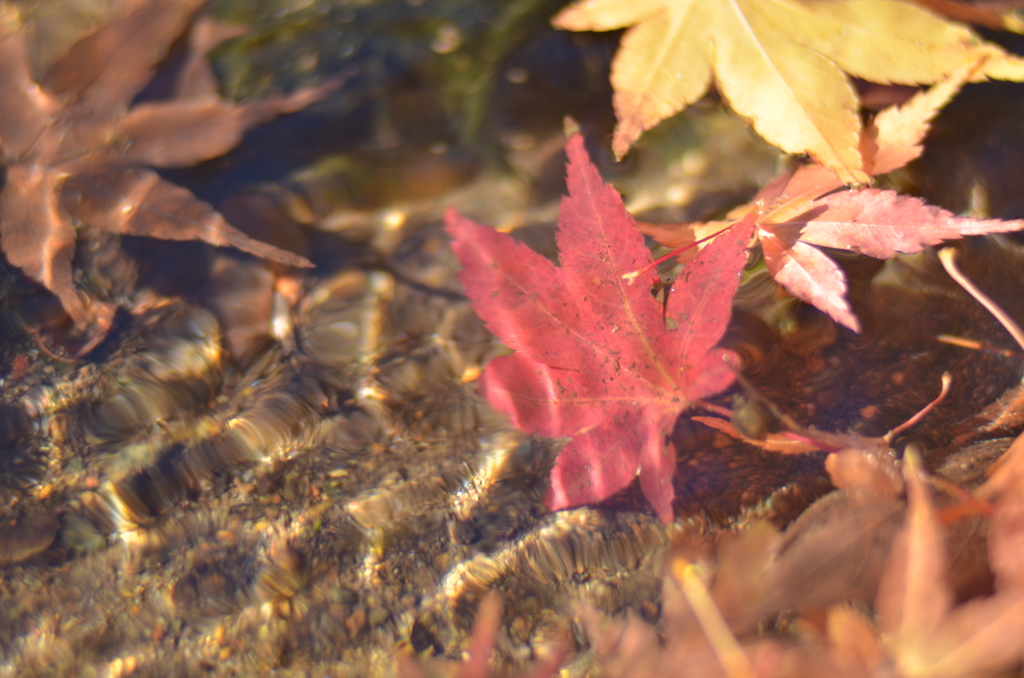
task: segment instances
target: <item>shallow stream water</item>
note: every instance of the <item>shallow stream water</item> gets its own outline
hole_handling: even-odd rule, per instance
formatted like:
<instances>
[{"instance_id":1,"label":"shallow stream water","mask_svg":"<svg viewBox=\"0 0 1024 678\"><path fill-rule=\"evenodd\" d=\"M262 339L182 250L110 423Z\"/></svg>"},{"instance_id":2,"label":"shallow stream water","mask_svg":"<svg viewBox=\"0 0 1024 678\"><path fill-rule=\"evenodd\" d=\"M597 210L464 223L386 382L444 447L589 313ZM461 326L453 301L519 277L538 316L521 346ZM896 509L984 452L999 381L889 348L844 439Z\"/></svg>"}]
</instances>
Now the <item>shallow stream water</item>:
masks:
<instances>
[{"instance_id":1,"label":"shallow stream water","mask_svg":"<svg viewBox=\"0 0 1024 678\"><path fill-rule=\"evenodd\" d=\"M250 31L212 53L225 97L256 97L342 74L348 79L336 94L304 111L257 128L227 156L166 175L212 202L249 235L309 256L317 268L301 274L207 245L83 235L75 267L93 289L114 290L122 309L107 340L84 359L66 358L30 331L45 294L5 268L0 374L0 675L393 675L396 651L459 660L481 595L494 587L506 597L497 664L522 667L564 648L568 675L583 675L592 665L585 634L573 618L573 604L584 600L609 613L658 618L661 563L673 535L765 516L782 525L827 488L817 457L780 460L680 425L679 520L670 530L660 523L633 490L607 504L551 514L542 504L547 475L560 441L529 438L513 430L477 396L473 381L488 358L500 352L461 293L440 216L448 206L513 234L549 256L563 178L562 121L569 114L579 122L595 160L635 213L652 222L717 217L775 174L779 159L712 97L645 137L624 164L613 163L606 147L613 122L606 74L617 36L562 33L546 26L558 2L422 1L268 3L225 0L206 9L213 16L250 25ZM1019 360L984 354L967 358L927 343L936 332L976 329L1004 344L993 324L925 262L897 265L886 295L869 286L855 302L869 320L868 339L856 338L806 309L762 312L779 297L774 286L752 273L729 341L748 355L750 377L805 423L882 432L917 409L931 379L952 364L969 381L944 416L949 423L989 402L1019 377ZM39 59L75 34L74 20L53 29L56 14L38 15ZM978 246L990 276L1004 281L1020 258L1013 247L995 254ZM907 305L924 320L910 330L904 322ZM949 429L938 425L920 435L940 439ZM859 416L872 405L883 414Z\"/></svg>"}]
</instances>

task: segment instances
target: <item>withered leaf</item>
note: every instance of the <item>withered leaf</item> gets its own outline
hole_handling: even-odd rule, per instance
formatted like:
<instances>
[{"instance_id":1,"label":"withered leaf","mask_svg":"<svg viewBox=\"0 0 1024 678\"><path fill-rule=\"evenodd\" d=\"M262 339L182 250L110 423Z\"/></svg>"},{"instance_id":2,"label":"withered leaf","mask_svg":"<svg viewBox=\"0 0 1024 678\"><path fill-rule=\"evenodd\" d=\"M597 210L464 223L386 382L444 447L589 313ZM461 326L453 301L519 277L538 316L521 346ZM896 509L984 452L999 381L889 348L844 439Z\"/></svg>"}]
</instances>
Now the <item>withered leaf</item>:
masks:
<instances>
[{"instance_id":1,"label":"withered leaf","mask_svg":"<svg viewBox=\"0 0 1024 678\"><path fill-rule=\"evenodd\" d=\"M202 3L198 0L156 0L132 4L129 12L79 41L36 83L30 75L26 41L14 21L0 26L0 82L6 94L0 105L0 141L7 169L6 182L0 197L0 246L10 262L54 293L81 333L103 336L114 307L86 297L73 283L71 264L75 246L75 218L92 229L175 240L200 240L217 246L229 246L293 266L310 266L306 259L252 239L230 226L218 212L183 188L170 184L144 166L180 167L223 154L239 142L245 130L278 114L294 111L324 97L337 82L260 102L233 105L208 92L209 83L182 84L177 91L197 94L129 107L133 98L144 87L174 40L183 32ZM193 48L205 52L212 44L197 39Z\"/></svg>"},{"instance_id":2,"label":"withered leaf","mask_svg":"<svg viewBox=\"0 0 1024 678\"><path fill-rule=\"evenodd\" d=\"M827 605L844 600L868 602L875 596L893 537L900 528L905 506L903 500L888 496L874 496L866 500L852 490L841 490L826 496L814 504L789 526L783 535L778 555L766 572L765 595L761 600L753 601L746 620L755 621L762 615L776 613L789 607L799 609Z\"/></svg>"},{"instance_id":3,"label":"withered leaf","mask_svg":"<svg viewBox=\"0 0 1024 678\"><path fill-rule=\"evenodd\" d=\"M324 97L337 84L332 81L320 87L301 90L290 96L243 104L230 103L208 95L165 102L150 102L138 104L117 121L117 131L123 138L131 140L123 155L123 161L159 167L185 167L206 159L224 154L240 143L246 130L282 114L300 110Z\"/></svg>"},{"instance_id":4,"label":"withered leaf","mask_svg":"<svg viewBox=\"0 0 1024 678\"><path fill-rule=\"evenodd\" d=\"M61 191L62 203L75 217L97 229L126 235L145 236L177 241L198 240L214 245L234 247L260 257L295 266L309 265L304 258L250 238L226 222L222 215L210 205L195 198L191 192L159 177L154 171L140 167L125 167L74 175L65 181Z\"/></svg>"},{"instance_id":5,"label":"withered leaf","mask_svg":"<svg viewBox=\"0 0 1024 678\"><path fill-rule=\"evenodd\" d=\"M991 469L992 475L976 492L981 499L996 501L996 511L990 522L988 541L990 566L995 575L997 588L1024 588L1024 436L1019 436Z\"/></svg>"},{"instance_id":6,"label":"withered leaf","mask_svg":"<svg viewBox=\"0 0 1024 678\"><path fill-rule=\"evenodd\" d=\"M902 675L936 678L971 675L1009 669L1019 664L1024 652L1024 636L1020 633L1024 620L1024 589L1013 585L991 597L972 600L953 608L953 591L948 581L949 571L942 534L920 470L920 462L916 454L909 450L904 459L904 475L908 492L908 512L906 524L894 541L876 602L876 612L880 629L889 634L888 647Z\"/></svg>"},{"instance_id":7,"label":"withered leaf","mask_svg":"<svg viewBox=\"0 0 1024 678\"><path fill-rule=\"evenodd\" d=\"M904 458L904 478L907 489L908 510L905 527L896 535L879 588L876 609L879 627L892 635L895 647L907 649L927 642L941 621L953 606L953 592L948 580L948 564L943 540L920 468L920 460L914 451L908 450Z\"/></svg>"}]
</instances>

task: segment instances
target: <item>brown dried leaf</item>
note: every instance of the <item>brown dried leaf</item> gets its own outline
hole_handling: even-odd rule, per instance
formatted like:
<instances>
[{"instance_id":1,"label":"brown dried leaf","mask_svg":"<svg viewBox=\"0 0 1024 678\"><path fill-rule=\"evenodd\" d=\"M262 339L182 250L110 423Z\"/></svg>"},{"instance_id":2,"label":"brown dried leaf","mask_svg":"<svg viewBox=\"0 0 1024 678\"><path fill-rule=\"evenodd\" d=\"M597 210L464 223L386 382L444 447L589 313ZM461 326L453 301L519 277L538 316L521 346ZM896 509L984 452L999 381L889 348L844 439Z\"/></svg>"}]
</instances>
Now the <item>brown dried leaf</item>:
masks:
<instances>
[{"instance_id":1,"label":"brown dried leaf","mask_svg":"<svg viewBox=\"0 0 1024 678\"><path fill-rule=\"evenodd\" d=\"M840 665L855 667L866 673L872 672L882 664L884 657L876 629L861 613L847 605L837 605L829 608L826 626L826 630L833 654Z\"/></svg>"},{"instance_id":2,"label":"brown dried leaf","mask_svg":"<svg viewBox=\"0 0 1024 678\"><path fill-rule=\"evenodd\" d=\"M74 44L68 54L53 65L39 83L45 90L76 98L88 113L106 115L123 113L136 95L152 77L155 66L163 59L172 43L183 31L195 13L203 5L203 0L153 0L120 17Z\"/></svg>"},{"instance_id":3,"label":"brown dried leaf","mask_svg":"<svg viewBox=\"0 0 1024 678\"><path fill-rule=\"evenodd\" d=\"M77 324L85 326L95 320L72 282L71 263L74 252L76 233L69 217L58 203L56 191L61 179L58 173L36 165L15 165L7 169L6 186L0 196L0 244L12 265L20 268L28 275L56 293L67 312Z\"/></svg>"},{"instance_id":4,"label":"brown dried leaf","mask_svg":"<svg viewBox=\"0 0 1024 678\"><path fill-rule=\"evenodd\" d=\"M1024 487L1024 434L1016 438L1000 459L991 466L988 472L989 478L977 491L977 496L984 500L990 500L998 496L1015 491L1019 488Z\"/></svg>"},{"instance_id":5,"label":"brown dried leaf","mask_svg":"<svg viewBox=\"0 0 1024 678\"><path fill-rule=\"evenodd\" d=\"M6 157L20 157L33 144L46 126L49 116L61 107L59 102L38 87L31 77L27 50L23 36L14 26L0 27L0 81L3 85L3 104L0 108L0 150Z\"/></svg>"},{"instance_id":6,"label":"brown dried leaf","mask_svg":"<svg viewBox=\"0 0 1024 678\"><path fill-rule=\"evenodd\" d=\"M241 143L244 131L284 113L296 112L321 99L338 86L338 81L330 81L320 86L302 90L290 95L247 104L236 104L209 97L143 103L135 106L117 122L117 133L129 142L123 157L127 162L167 168L189 166L201 161L222 155Z\"/></svg>"},{"instance_id":7,"label":"brown dried leaf","mask_svg":"<svg viewBox=\"0 0 1024 678\"><path fill-rule=\"evenodd\" d=\"M984 599L971 601L955 609L918 647L901 649L897 656L897 664L908 678L921 675L930 678L954 678L959 676L986 675L1018 667L1024 657L1024 603L1024 590L1018 588Z\"/></svg>"},{"instance_id":8,"label":"brown dried leaf","mask_svg":"<svg viewBox=\"0 0 1024 678\"><path fill-rule=\"evenodd\" d=\"M824 607L843 600L870 602L875 597L892 540L902 524L905 506L903 501L894 497L874 496L868 500L849 490L838 490L817 501L789 526L783 535L778 557L766 573L766 588L770 593L755 612L757 616L774 613L789 608Z\"/></svg>"},{"instance_id":9,"label":"brown dried leaf","mask_svg":"<svg viewBox=\"0 0 1024 678\"><path fill-rule=\"evenodd\" d=\"M1024 587L1024 435L1020 435L1011 445L1001 458L989 470L992 476L977 490L977 495L981 500L996 500L996 511L990 522L988 537L989 564L996 577L996 587L1001 590Z\"/></svg>"},{"instance_id":10,"label":"brown dried leaf","mask_svg":"<svg viewBox=\"0 0 1024 678\"><path fill-rule=\"evenodd\" d=\"M948 581L949 569L942 536L922 475L919 458L915 450L909 447L904 457L904 479L907 487L908 505L906 524L896 537L880 584L875 606L879 628L890 635L892 648L902 670L913 664L915 656L929 646L934 633L953 606L953 591Z\"/></svg>"},{"instance_id":11,"label":"brown dried leaf","mask_svg":"<svg viewBox=\"0 0 1024 678\"><path fill-rule=\"evenodd\" d=\"M211 97L144 104L125 115L132 98L147 83L155 67L201 5L198 0L155 0L131 3L127 13L74 45L68 55L54 64L39 86L29 76L27 47L14 24L0 24L0 84L6 95L0 103L0 136L8 172L0 201L0 243L9 260L56 295L80 332L90 336L83 345L90 346L104 336L114 307L89 301L74 285L71 268L75 234L72 213L90 226L111 232L176 240L198 239L216 245L233 246L256 255L298 267L311 265L304 258L254 240L228 225L212 207L139 165L182 166L226 152L239 141L245 129L281 113L297 110L325 96L338 82L262 102L234 106ZM219 35L204 43L197 39L193 48L205 51Z\"/></svg>"},{"instance_id":12,"label":"brown dried leaf","mask_svg":"<svg viewBox=\"0 0 1024 678\"><path fill-rule=\"evenodd\" d=\"M63 205L78 218L97 229L124 235L146 236L178 241L199 240L217 246L229 246L271 260L294 266L312 266L302 257L252 239L233 227L209 204L199 200L189 191L160 178L154 171L137 167L129 167L73 176L64 183Z\"/></svg>"},{"instance_id":13,"label":"brown dried leaf","mask_svg":"<svg viewBox=\"0 0 1024 678\"><path fill-rule=\"evenodd\" d=\"M761 522L751 526L739 535L728 535L719 548L718 554L719 564L711 592L714 601L732 629L740 631L756 618L751 613L751 609L757 609L767 594L768 581L766 575L779 549L781 541L779 533L770 523Z\"/></svg>"},{"instance_id":14,"label":"brown dried leaf","mask_svg":"<svg viewBox=\"0 0 1024 678\"><path fill-rule=\"evenodd\" d=\"M224 24L209 17L199 17L193 24L189 34L189 47L184 64L176 79L173 95L177 98L190 98L217 95L219 85L207 56L210 52L224 41L243 35L248 30L244 26Z\"/></svg>"},{"instance_id":15,"label":"brown dried leaf","mask_svg":"<svg viewBox=\"0 0 1024 678\"><path fill-rule=\"evenodd\" d=\"M1000 499L997 505L995 514L990 521L988 536L988 548L989 564L995 575L997 589L1002 590L1014 588L1024 590L1024 499L1018 491Z\"/></svg>"},{"instance_id":16,"label":"brown dried leaf","mask_svg":"<svg viewBox=\"0 0 1024 678\"><path fill-rule=\"evenodd\" d=\"M842 324L856 331L860 331L860 324L845 298L847 287L844 273L832 260L820 251L804 242L781 237L776 233L761 231L761 242L766 266L776 281L796 296L814 305Z\"/></svg>"}]
</instances>

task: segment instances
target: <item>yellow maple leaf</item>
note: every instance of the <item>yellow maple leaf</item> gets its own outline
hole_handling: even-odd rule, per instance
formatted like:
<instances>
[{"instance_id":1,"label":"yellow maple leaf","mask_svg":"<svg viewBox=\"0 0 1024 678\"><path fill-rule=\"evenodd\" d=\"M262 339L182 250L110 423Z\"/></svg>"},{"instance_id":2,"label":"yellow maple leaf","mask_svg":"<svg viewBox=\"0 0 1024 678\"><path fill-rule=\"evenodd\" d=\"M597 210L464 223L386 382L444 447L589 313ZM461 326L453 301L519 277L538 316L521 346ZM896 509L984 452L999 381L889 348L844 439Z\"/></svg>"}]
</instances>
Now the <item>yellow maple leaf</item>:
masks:
<instances>
[{"instance_id":1,"label":"yellow maple leaf","mask_svg":"<svg viewBox=\"0 0 1024 678\"><path fill-rule=\"evenodd\" d=\"M997 79L1024 80L1024 61L979 38L966 27L941 18L917 6L894 0L583 0L556 15L553 25L570 30L612 30L633 26L623 36L610 73L618 123L612 148L620 159L642 133L702 97L713 81L734 112L747 119L764 139L789 153L806 153L835 172L846 184L868 181L859 149L860 130L857 95L845 74L881 84L931 84L968 65L983 61L973 80Z\"/></svg>"}]
</instances>

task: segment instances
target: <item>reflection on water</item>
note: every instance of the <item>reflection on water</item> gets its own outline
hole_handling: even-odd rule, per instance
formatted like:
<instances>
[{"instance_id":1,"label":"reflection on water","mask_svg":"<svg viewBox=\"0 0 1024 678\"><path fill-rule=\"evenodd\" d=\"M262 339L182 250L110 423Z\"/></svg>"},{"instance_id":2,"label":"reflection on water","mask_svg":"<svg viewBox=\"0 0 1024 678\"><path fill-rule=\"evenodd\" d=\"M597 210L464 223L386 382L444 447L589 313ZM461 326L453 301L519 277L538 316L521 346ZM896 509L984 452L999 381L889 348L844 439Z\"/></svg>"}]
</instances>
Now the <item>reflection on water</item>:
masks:
<instances>
[{"instance_id":1,"label":"reflection on water","mask_svg":"<svg viewBox=\"0 0 1024 678\"><path fill-rule=\"evenodd\" d=\"M213 203L250 236L307 255L318 268L301 273L203 245L83 234L75 266L83 285L122 308L108 340L83 361L63 360L36 331L53 303L7 266L0 274L4 305L0 321L0 675L140 675L257 674L273 669L311 675L392 675L395 651L460 658L476 604L491 587L506 595L498 664L524 666L565 646L571 674L590 666L586 640L570 613L576 600L656 618L667 530L627 493L606 506L549 514L540 502L558 441L523 438L480 401L472 383L488 359L500 351L458 290L455 261L438 222L447 206L507 231L554 257L552 231L564 182L563 117L579 121L594 159L640 217L661 223L719 216L774 173L777 158L711 98L645 136L623 164L612 163L607 145L613 123L606 71L617 37L554 32L545 21L561 3L542 0L489 1L267 2L220 0L207 9L216 18L245 23L250 29L212 54L225 95L242 98L291 89L342 73L350 76L334 97L254 131L229 155L168 175ZM823 488L789 481L818 477L817 461L767 460L701 433L678 431L686 443L679 484L681 523L693 529L758 513L785 519ZM804 340L817 325L785 307L781 334L755 314L778 290L754 275L731 340L747 354L751 378L778 383L780 372L800 369L807 389L775 395L803 420L822 412L831 426L848 425L850 408L828 397L844 367L833 358L854 345L858 362L871 350L831 328L817 344ZM115 8L97 0L54 11L54 3L21 2L41 66ZM875 385L854 380L845 396L869 401ZM942 361L917 354L921 382ZM884 326L896 355L912 341ZM919 405L911 394L888 417ZM879 324L892 323L892 310L880 309Z\"/></svg>"}]
</instances>

